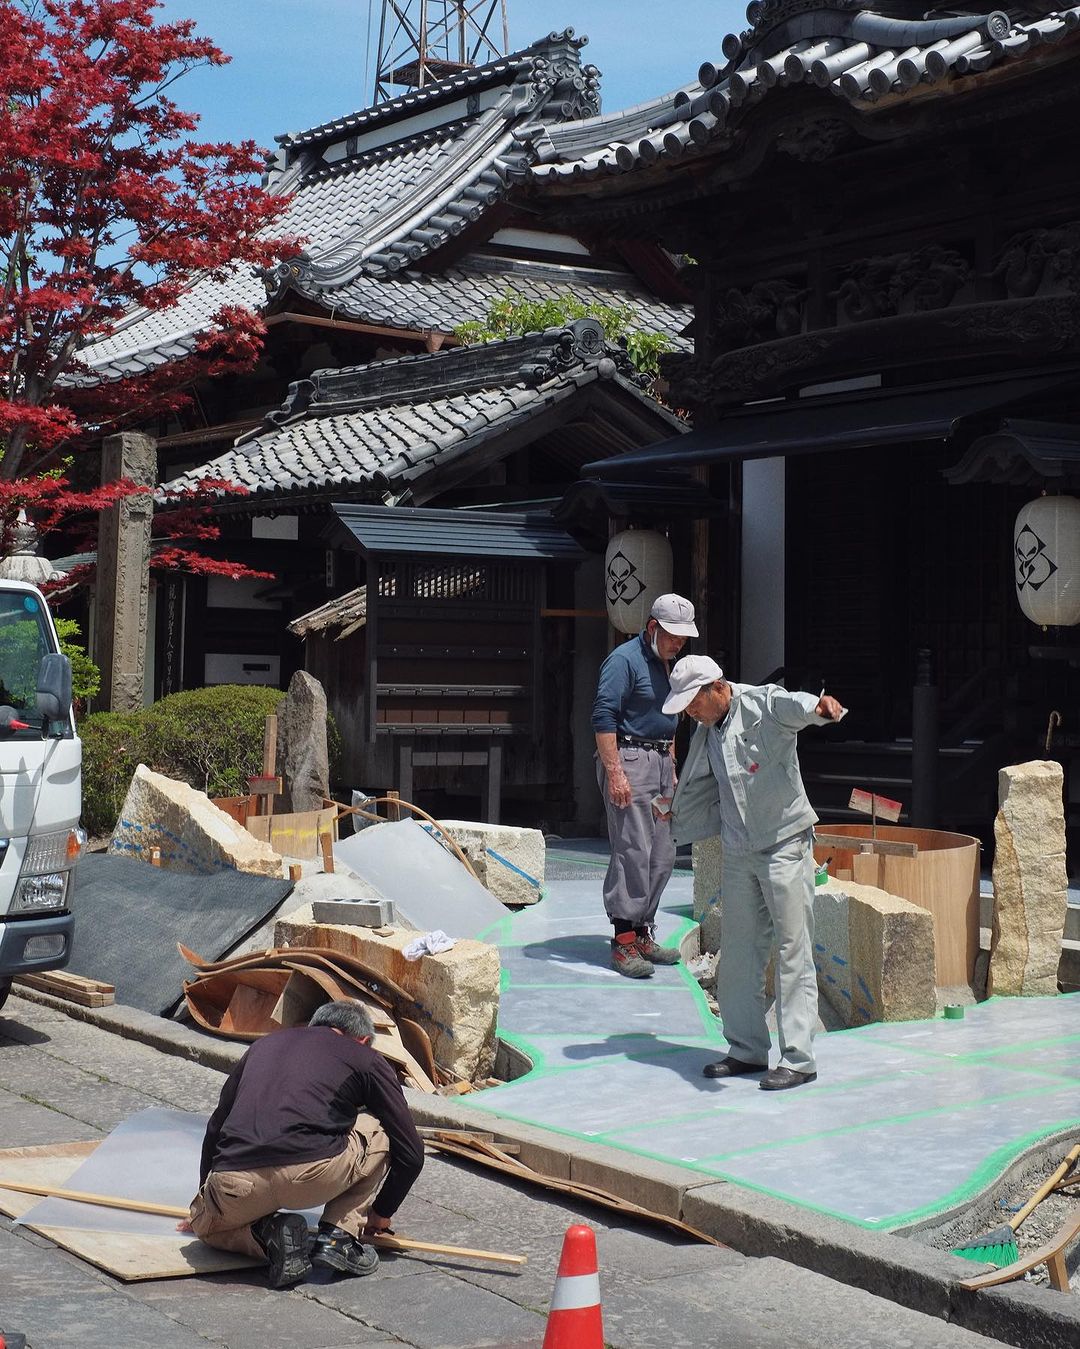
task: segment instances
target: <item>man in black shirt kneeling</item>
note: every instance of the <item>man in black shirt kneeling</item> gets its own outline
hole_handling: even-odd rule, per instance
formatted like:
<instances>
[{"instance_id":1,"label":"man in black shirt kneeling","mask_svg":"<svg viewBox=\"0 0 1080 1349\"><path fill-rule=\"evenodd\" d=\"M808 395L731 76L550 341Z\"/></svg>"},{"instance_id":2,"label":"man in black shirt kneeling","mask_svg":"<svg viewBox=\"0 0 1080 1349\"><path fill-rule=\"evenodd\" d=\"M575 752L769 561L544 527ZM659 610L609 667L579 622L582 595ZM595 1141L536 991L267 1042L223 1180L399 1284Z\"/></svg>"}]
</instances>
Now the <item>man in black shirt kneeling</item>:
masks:
<instances>
[{"instance_id":1,"label":"man in black shirt kneeling","mask_svg":"<svg viewBox=\"0 0 1080 1349\"><path fill-rule=\"evenodd\" d=\"M375 1027L361 1003L338 1001L320 1006L307 1026L281 1030L255 1042L229 1075L208 1125L202 1151L199 1192L192 1202L190 1223L180 1224L211 1246L268 1260L270 1287L285 1288L302 1280L314 1264L357 1276L375 1271L379 1256L362 1238L390 1230L390 1220L423 1168L423 1149L392 1065L371 1046ZM310 1257L306 1221L297 1211L320 1205L324 1208Z\"/></svg>"}]
</instances>

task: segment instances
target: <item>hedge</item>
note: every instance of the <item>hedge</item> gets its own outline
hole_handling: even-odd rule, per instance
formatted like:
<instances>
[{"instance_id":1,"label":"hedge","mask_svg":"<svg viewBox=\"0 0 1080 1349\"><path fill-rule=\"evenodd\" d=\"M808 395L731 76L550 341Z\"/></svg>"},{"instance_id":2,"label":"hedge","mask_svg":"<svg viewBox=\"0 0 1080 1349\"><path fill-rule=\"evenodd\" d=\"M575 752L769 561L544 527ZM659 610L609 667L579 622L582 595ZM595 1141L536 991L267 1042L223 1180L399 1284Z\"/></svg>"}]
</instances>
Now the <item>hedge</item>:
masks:
<instances>
[{"instance_id":1,"label":"hedge","mask_svg":"<svg viewBox=\"0 0 1080 1349\"><path fill-rule=\"evenodd\" d=\"M109 833L114 827L136 765L141 762L167 776L184 781L211 796L243 795L248 777L261 773L265 717L276 711L285 694L280 690L257 686L223 685L175 693L135 713L95 713L82 721L79 728L83 743L83 824L93 836ZM340 740L332 720L328 718L328 739L332 776L339 760Z\"/></svg>"}]
</instances>

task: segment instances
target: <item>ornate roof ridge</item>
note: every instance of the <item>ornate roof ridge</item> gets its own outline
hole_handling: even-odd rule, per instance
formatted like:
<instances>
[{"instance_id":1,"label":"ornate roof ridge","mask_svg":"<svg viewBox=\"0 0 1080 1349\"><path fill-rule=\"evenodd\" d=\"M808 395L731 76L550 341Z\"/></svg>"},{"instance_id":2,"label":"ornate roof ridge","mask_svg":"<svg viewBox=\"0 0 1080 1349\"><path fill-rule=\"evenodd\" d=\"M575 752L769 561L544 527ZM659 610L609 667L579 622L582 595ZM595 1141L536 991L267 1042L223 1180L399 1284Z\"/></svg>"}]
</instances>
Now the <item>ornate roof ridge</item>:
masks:
<instances>
[{"instance_id":1,"label":"ornate roof ridge","mask_svg":"<svg viewBox=\"0 0 1080 1349\"><path fill-rule=\"evenodd\" d=\"M315 144L321 141L333 139L392 120L404 113L451 98L459 97L462 92L489 81L494 82L511 72L516 75L529 67L536 56L557 45L580 49L589 42L586 36L576 37L572 26L560 31L554 31L523 49L464 71L398 97L300 131L283 133L274 138L284 148Z\"/></svg>"},{"instance_id":2,"label":"ornate roof ridge","mask_svg":"<svg viewBox=\"0 0 1080 1349\"><path fill-rule=\"evenodd\" d=\"M266 415L260 425L234 441L238 447L275 433L296 421L388 404L416 402L466 391L518 383L535 387L579 367L593 366L600 377L620 375L631 382L641 383L623 347L606 342L600 321L586 318L537 332L429 353L418 353L363 365L317 370L308 377L291 383L281 408Z\"/></svg>"},{"instance_id":3,"label":"ornate roof ridge","mask_svg":"<svg viewBox=\"0 0 1080 1349\"><path fill-rule=\"evenodd\" d=\"M1040 18L1013 17L1001 10L910 18L922 9L903 0L883 5L890 13L875 13L851 0L753 0L747 11L752 27L744 33L729 35L722 44L727 63L703 62L698 73L700 92L695 95L689 86L675 94L672 105L675 116L665 128L657 122L644 136L598 145L578 157L534 164L514 176L542 183L588 179L605 174L619 174L697 153L716 139L732 140L749 110L768 98L774 89L806 84L828 92L861 112L916 97L926 97L954 78L978 75L1040 47L1059 43L1080 31L1080 6L1048 11ZM776 147L799 157L822 156L830 151L826 140L799 138L794 132Z\"/></svg>"}]
</instances>

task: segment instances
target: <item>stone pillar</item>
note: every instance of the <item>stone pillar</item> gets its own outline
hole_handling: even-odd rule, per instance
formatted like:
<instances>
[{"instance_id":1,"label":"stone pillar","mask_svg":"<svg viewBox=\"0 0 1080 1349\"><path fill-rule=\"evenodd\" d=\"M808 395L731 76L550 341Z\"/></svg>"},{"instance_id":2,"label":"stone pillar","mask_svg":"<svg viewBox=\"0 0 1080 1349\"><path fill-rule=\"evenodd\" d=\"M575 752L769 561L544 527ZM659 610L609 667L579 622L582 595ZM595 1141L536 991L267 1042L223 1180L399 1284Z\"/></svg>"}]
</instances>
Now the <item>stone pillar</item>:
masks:
<instances>
[{"instance_id":1,"label":"stone pillar","mask_svg":"<svg viewBox=\"0 0 1080 1349\"><path fill-rule=\"evenodd\" d=\"M1019 996L1055 995L1067 901L1062 765L1052 761L1034 761L1004 768L999 773L999 811L995 821L994 896L988 994Z\"/></svg>"},{"instance_id":2,"label":"stone pillar","mask_svg":"<svg viewBox=\"0 0 1080 1349\"><path fill-rule=\"evenodd\" d=\"M130 495L100 513L97 560L95 660L102 672L102 690L99 710L136 710L142 706L149 588L149 562L153 498L148 493ZM157 478L156 440L141 433L124 432L104 439L102 458L102 480L105 485L123 478L153 489Z\"/></svg>"},{"instance_id":3,"label":"stone pillar","mask_svg":"<svg viewBox=\"0 0 1080 1349\"><path fill-rule=\"evenodd\" d=\"M292 676L286 696L278 708L277 770L284 780L285 810L297 812L320 810L329 794L329 779L327 729L327 700L322 684L306 671L298 671Z\"/></svg>"}]
</instances>

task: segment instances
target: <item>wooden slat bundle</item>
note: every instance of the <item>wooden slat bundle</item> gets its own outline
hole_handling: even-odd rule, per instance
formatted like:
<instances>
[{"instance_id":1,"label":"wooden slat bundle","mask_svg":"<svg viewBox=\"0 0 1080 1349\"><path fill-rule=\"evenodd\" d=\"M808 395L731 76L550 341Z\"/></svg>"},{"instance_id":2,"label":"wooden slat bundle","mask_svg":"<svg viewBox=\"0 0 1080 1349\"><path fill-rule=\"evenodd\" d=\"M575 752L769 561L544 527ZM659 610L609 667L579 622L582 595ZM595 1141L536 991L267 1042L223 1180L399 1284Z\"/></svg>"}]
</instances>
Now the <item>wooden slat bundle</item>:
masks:
<instances>
[{"instance_id":1,"label":"wooden slat bundle","mask_svg":"<svg viewBox=\"0 0 1080 1349\"><path fill-rule=\"evenodd\" d=\"M19 975L14 981L17 985L22 985L87 1007L98 1007L112 1005L115 1001L115 988L112 984L60 970L55 970L36 974Z\"/></svg>"}]
</instances>

